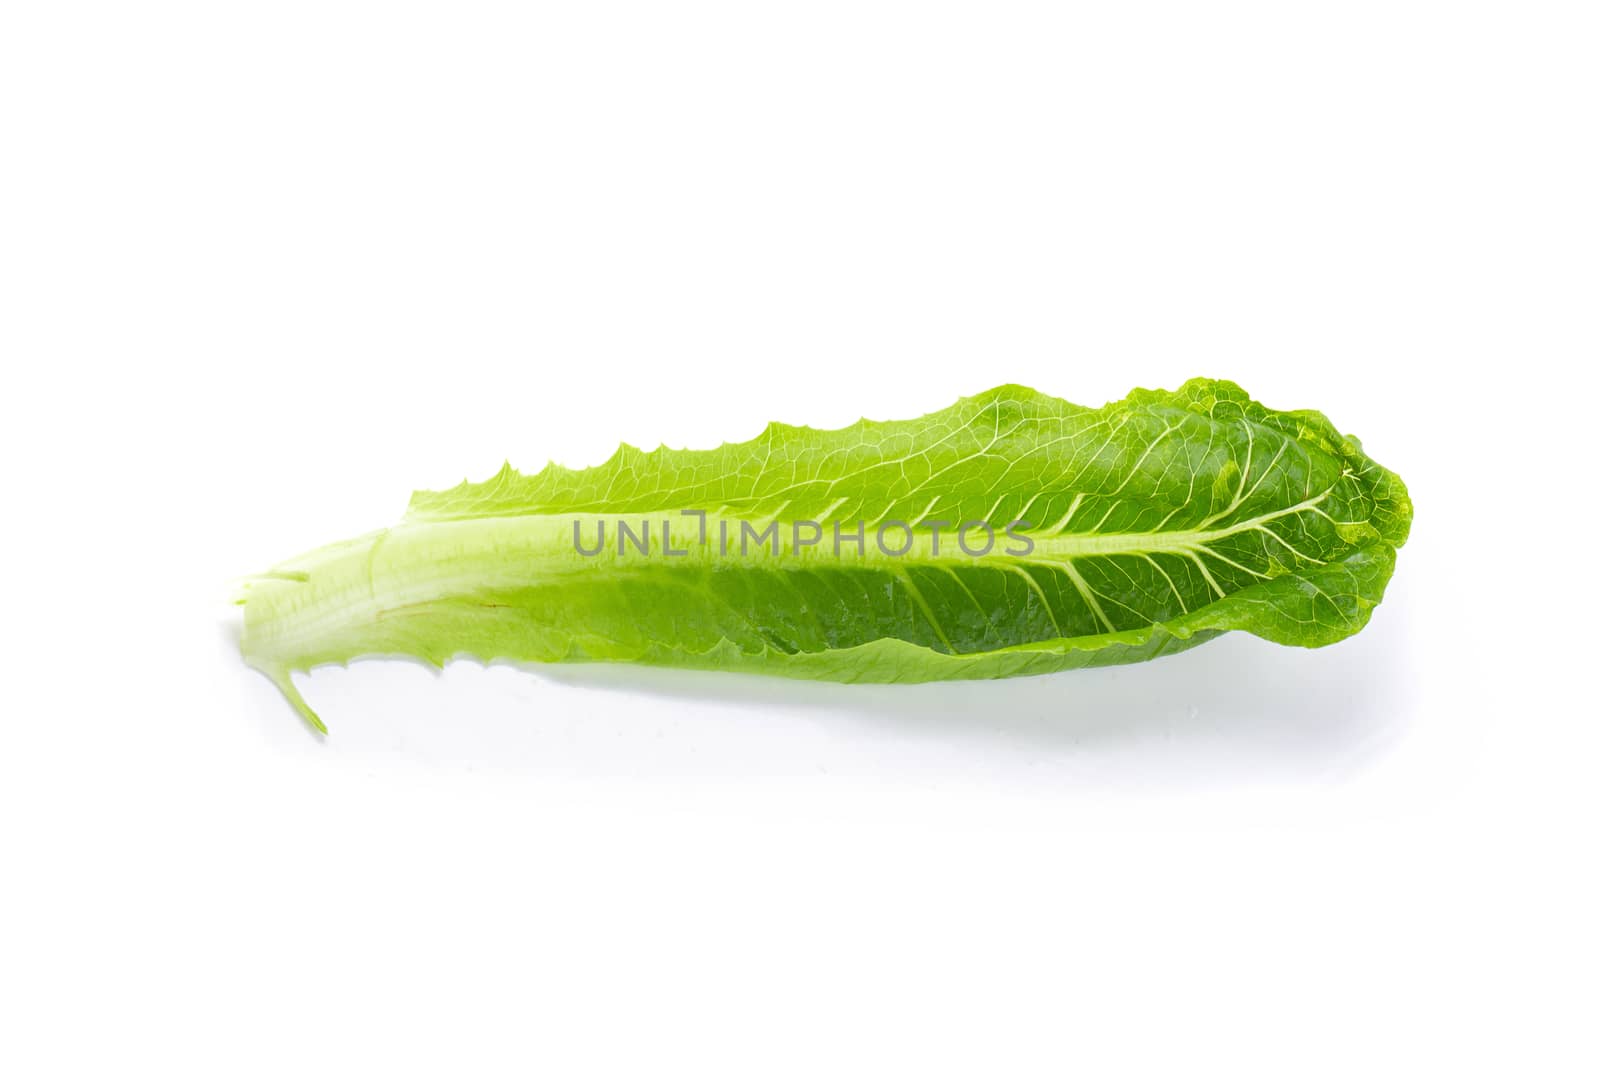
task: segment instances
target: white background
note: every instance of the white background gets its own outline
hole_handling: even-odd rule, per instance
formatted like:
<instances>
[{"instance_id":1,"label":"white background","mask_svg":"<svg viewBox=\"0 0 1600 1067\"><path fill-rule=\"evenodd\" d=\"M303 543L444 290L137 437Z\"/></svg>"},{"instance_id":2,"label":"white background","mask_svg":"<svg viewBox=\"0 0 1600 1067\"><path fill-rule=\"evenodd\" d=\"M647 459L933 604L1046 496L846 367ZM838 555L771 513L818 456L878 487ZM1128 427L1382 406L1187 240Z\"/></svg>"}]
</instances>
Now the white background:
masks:
<instances>
[{"instance_id":1,"label":"white background","mask_svg":"<svg viewBox=\"0 0 1600 1067\"><path fill-rule=\"evenodd\" d=\"M1105 4L355 4L7 4L0 15L0 266L6 669L0 777L0 1054L10 1063L462 1063L1595 1062L1597 722L1593 688L1595 358L1600 355L1600 65L1595 7L1583 3ZM1315 653L1233 636L1157 664L1003 682L883 690L629 670L375 664L315 672L304 688L333 731L321 744L236 656L227 607L233 577L398 518L409 492L516 465L599 462L618 441L711 447L779 419L821 426L919 414L1005 380L1091 404L1198 375L1233 377L1270 406L1320 408L1408 481L1418 516L1386 601L1360 636Z\"/></svg>"}]
</instances>

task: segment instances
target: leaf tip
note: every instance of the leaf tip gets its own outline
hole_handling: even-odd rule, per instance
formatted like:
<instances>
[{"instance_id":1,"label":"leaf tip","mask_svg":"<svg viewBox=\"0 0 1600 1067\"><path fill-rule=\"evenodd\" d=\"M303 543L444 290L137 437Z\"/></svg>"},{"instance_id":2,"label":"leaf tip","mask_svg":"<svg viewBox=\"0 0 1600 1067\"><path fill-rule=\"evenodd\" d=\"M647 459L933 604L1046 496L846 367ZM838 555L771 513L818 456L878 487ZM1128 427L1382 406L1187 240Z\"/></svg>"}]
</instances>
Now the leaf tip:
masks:
<instances>
[{"instance_id":1,"label":"leaf tip","mask_svg":"<svg viewBox=\"0 0 1600 1067\"><path fill-rule=\"evenodd\" d=\"M316 712L309 706L292 681L289 670L280 666L247 661L253 667L268 678L300 716L305 723L321 737L326 737L329 732L327 726Z\"/></svg>"}]
</instances>

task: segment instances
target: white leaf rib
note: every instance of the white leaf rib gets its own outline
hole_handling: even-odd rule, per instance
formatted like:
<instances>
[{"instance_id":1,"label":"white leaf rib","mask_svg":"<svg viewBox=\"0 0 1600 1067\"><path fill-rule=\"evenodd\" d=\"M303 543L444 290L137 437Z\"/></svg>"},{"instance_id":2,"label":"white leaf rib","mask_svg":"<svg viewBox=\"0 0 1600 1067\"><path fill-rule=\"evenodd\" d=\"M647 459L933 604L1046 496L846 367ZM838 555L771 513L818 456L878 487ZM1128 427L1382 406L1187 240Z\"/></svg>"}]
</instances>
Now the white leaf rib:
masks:
<instances>
[{"instance_id":1,"label":"white leaf rib","mask_svg":"<svg viewBox=\"0 0 1600 1067\"><path fill-rule=\"evenodd\" d=\"M1033 576L1029 574L1024 567L1014 564L1007 564L1007 569L1019 575L1032 590L1038 598L1058 638L1064 636L1064 632L1056 618L1048 598Z\"/></svg>"},{"instance_id":2,"label":"white leaf rib","mask_svg":"<svg viewBox=\"0 0 1600 1067\"><path fill-rule=\"evenodd\" d=\"M1068 560L1050 561L1049 565L1057 567L1065 572L1081 596L1108 633L1116 633L1116 628L1111 622L1101 606L1098 598L1069 559Z\"/></svg>"},{"instance_id":3,"label":"white leaf rib","mask_svg":"<svg viewBox=\"0 0 1600 1067\"><path fill-rule=\"evenodd\" d=\"M897 576L905 586L912 601L922 614L940 641L950 653L955 653L954 648L927 602L906 569L896 568Z\"/></svg>"}]
</instances>

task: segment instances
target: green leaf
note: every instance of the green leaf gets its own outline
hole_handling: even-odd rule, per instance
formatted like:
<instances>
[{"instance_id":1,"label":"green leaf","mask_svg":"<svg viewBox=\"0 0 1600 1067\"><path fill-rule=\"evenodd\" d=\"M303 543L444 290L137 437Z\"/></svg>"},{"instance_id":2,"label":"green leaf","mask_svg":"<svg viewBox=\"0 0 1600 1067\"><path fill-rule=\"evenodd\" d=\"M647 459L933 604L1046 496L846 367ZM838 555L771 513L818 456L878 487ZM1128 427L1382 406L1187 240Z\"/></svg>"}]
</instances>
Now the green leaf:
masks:
<instances>
[{"instance_id":1,"label":"green leaf","mask_svg":"<svg viewBox=\"0 0 1600 1067\"><path fill-rule=\"evenodd\" d=\"M751 441L704 451L623 448L599 467L522 475L507 465L489 481L415 495L402 524L285 562L246 586L241 647L247 661L271 677L311 722L316 718L294 690L288 672L369 655L402 655L441 664L456 656L541 662L600 660L753 671L846 682L908 682L1015 675L1149 659L1237 629L1288 645L1323 646L1359 631L1379 601L1409 529L1412 508L1403 483L1315 411L1278 412L1261 406L1230 382L1194 379L1175 392L1135 390L1124 400L1091 410L1017 386L999 387L922 418L825 431L775 424Z\"/></svg>"}]
</instances>

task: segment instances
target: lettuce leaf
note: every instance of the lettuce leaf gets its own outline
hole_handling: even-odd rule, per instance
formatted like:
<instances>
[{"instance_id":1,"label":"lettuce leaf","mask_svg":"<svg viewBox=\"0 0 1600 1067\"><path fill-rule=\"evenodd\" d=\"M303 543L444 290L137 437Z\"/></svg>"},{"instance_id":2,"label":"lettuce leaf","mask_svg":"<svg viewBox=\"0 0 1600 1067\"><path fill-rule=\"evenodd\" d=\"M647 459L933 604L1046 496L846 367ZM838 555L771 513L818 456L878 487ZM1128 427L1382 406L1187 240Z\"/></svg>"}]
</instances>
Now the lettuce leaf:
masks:
<instances>
[{"instance_id":1,"label":"lettuce leaf","mask_svg":"<svg viewBox=\"0 0 1600 1067\"><path fill-rule=\"evenodd\" d=\"M1146 660L1237 629L1286 645L1321 646L1359 632L1381 597L1410 526L1411 504L1403 483L1317 412L1268 410L1231 382L1195 378L1176 391L1141 390L1094 410L1017 386L1001 386L921 418L819 430L774 423L753 440L702 451L622 447L604 464L578 471L553 464L530 476L506 466L488 481L415 494L401 524L293 559L245 584L241 649L247 663L269 676L313 726L324 727L293 686L290 672L371 655L415 657L439 665L459 656L538 662L601 660L762 672L842 682L907 682L996 677Z\"/></svg>"}]
</instances>

